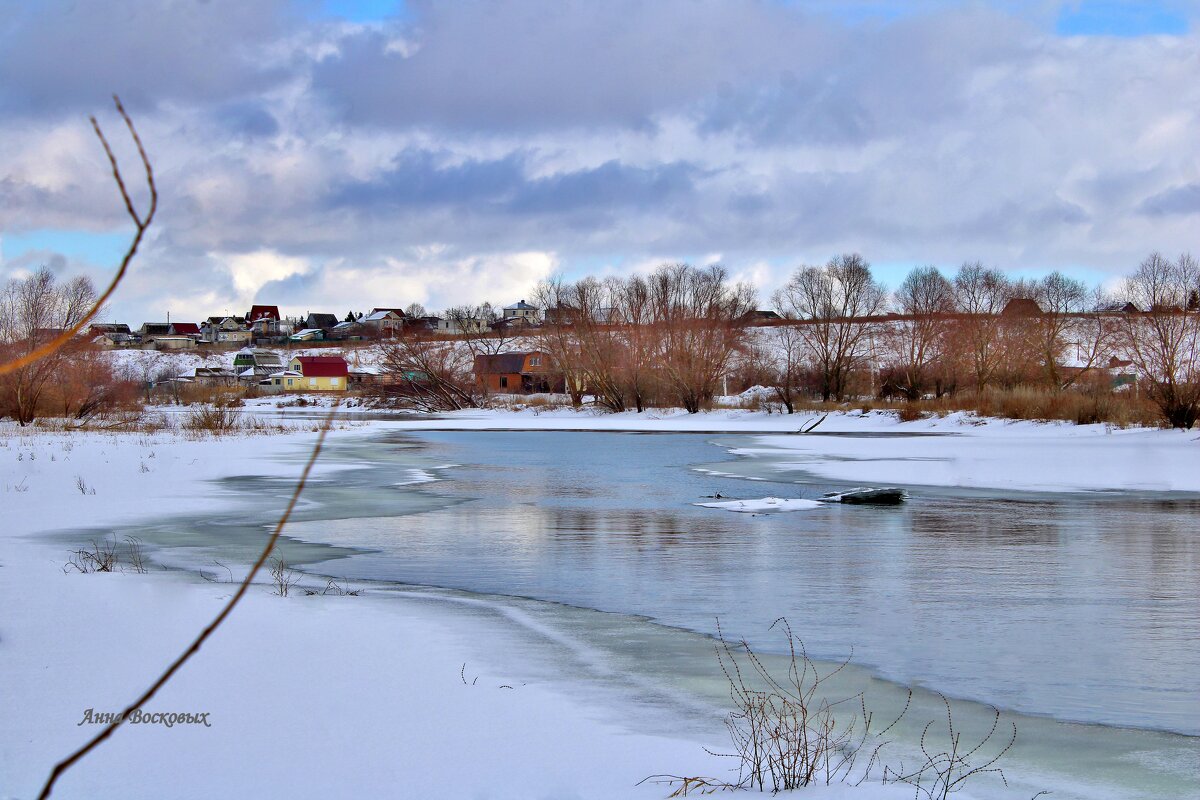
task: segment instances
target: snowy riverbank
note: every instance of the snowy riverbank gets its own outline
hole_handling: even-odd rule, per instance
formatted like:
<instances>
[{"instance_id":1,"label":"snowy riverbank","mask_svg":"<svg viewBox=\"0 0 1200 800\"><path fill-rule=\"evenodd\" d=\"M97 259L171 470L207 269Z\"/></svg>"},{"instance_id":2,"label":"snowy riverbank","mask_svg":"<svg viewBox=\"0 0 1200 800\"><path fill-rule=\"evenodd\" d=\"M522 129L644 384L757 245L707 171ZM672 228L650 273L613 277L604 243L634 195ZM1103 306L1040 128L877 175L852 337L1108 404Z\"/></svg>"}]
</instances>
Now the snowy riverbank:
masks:
<instances>
[{"instance_id":1,"label":"snowy riverbank","mask_svg":"<svg viewBox=\"0 0 1200 800\"><path fill-rule=\"evenodd\" d=\"M725 747L723 731L651 735L640 732L646 714L565 673L550 686L527 683L495 666L495 654L520 652L537 633L481 605L368 591L364 596L273 596L266 585L253 589L223 629L145 709L147 713L208 713L206 725L128 725L59 782L55 797L403 797L576 798L661 797L669 790L635 782L654 773L722 775L727 763L706 754L701 746ZM6 516L0 546L0 729L0 797L34 797L54 761L87 739L95 729L82 721L87 710L116 711L150 680L218 610L232 586L169 572L89 574L62 571L68 552L35 534L56 529L128 522L156 515L205 511L234 501L212 482L228 476L260 475L287 481L296 474L314 435L310 430L273 436L189 441L172 434L126 435L29 433L6 427L0 434L0 482ZM808 791L813 798L908 797L912 792L879 786ZM323 463L314 478L329 479L345 464ZM369 435L369 427L335 430L333 438ZM669 717L648 727L669 732Z\"/></svg>"}]
</instances>

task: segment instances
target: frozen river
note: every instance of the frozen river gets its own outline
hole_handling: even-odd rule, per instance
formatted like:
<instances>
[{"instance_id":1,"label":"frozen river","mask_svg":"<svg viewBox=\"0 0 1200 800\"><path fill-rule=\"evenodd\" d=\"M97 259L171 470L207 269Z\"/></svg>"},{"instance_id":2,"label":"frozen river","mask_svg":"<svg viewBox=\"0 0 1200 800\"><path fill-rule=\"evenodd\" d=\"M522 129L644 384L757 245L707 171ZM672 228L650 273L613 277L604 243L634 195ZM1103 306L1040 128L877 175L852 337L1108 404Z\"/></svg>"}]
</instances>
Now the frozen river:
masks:
<instances>
[{"instance_id":1,"label":"frozen river","mask_svg":"<svg viewBox=\"0 0 1200 800\"><path fill-rule=\"evenodd\" d=\"M913 462L912 499L900 507L827 506L785 514L736 514L695 505L711 497L813 497L841 486L780 465L782 460L747 436L589 432L395 432L331 447L330 458L369 464L313 486L283 548L289 560L315 572L356 580L432 586L503 598L579 642L620 671L718 706L722 694L709 639L719 618L724 630L769 652L781 643L767 628L785 615L815 657L836 660L854 651L844 690L864 690L881 710L899 702L904 687L934 690L963 701L955 706L967 724L987 718L981 702L1004 709L1019 727L1019 746L1010 756L1009 779L1016 787L1053 790L1055 797L1200 797L1200 541L1195 526L1200 499L1186 496L1121 493L1003 495L989 491L920 488L920 462ZM194 565L246 555L259 547L273 501L258 519L251 510L140 532L151 545L173 545L163 559ZM244 477L229 484L257 496L285 493L287 486ZM934 710L935 698L919 691L915 717ZM1017 791L995 786L995 797L1029 797Z\"/></svg>"}]
</instances>

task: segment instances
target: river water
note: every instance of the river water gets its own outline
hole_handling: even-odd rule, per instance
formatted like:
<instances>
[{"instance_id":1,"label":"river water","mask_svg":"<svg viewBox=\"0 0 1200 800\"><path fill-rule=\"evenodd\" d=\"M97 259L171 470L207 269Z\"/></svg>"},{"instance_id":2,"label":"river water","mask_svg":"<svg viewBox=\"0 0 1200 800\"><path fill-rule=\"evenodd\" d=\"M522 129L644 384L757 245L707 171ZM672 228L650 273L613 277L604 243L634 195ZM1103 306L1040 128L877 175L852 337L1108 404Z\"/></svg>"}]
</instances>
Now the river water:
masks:
<instances>
[{"instance_id":1,"label":"river water","mask_svg":"<svg viewBox=\"0 0 1200 800\"><path fill-rule=\"evenodd\" d=\"M866 694L880 714L902 707L909 686L918 692L897 736L915 741L925 721L945 714L935 691L952 698L956 722L970 733L987 730L993 704L1018 728L1018 745L1004 757L1009 787L986 775L971 786L981 796L1025 798L1045 788L1057 798L1200 798L1200 538L1195 531L1200 498L1116 493L1009 496L914 487L909 502L899 507L828 506L787 514L737 514L695 505L711 497L813 497L842 486L784 468L765 451L733 455L755 440L745 436L592 432L394 432L330 446L327 456L353 466L311 486L282 549L289 561L317 574L373 584L438 587L505 606L555 639L587 650L589 662L661 701L718 709L727 695L712 652L716 625L769 655L784 647L771 622L785 616L813 658L852 661L832 691ZM216 560L244 562L259 548L288 483L243 476L225 483L252 502L232 511L136 530L163 563L200 569Z\"/></svg>"}]
</instances>

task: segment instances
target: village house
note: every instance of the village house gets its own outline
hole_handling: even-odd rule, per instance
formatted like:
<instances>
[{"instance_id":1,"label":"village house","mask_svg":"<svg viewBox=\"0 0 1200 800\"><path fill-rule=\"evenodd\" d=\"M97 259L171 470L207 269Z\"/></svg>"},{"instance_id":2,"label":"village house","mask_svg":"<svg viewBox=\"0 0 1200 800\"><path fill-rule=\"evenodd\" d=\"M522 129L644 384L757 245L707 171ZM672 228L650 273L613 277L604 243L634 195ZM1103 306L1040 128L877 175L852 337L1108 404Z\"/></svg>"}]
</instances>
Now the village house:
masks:
<instances>
[{"instance_id":1,"label":"village house","mask_svg":"<svg viewBox=\"0 0 1200 800\"><path fill-rule=\"evenodd\" d=\"M252 333L246 326L245 319L241 317L229 316L221 317L210 317L201 324L201 342L214 344L243 346L250 343Z\"/></svg>"},{"instance_id":2,"label":"village house","mask_svg":"<svg viewBox=\"0 0 1200 800\"><path fill-rule=\"evenodd\" d=\"M339 324L339 320L336 315L327 313L308 313L304 319L302 328L305 330L318 329L324 331L329 331Z\"/></svg>"},{"instance_id":3,"label":"village house","mask_svg":"<svg viewBox=\"0 0 1200 800\"><path fill-rule=\"evenodd\" d=\"M348 387L349 370L346 360L340 356L296 356L291 359L286 370L273 373L270 377L272 387L279 390L288 391L345 391Z\"/></svg>"},{"instance_id":4,"label":"village house","mask_svg":"<svg viewBox=\"0 0 1200 800\"><path fill-rule=\"evenodd\" d=\"M279 322L282 318L278 306L270 305L253 305L245 318L248 323L253 323L260 320L272 320Z\"/></svg>"},{"instance_id":5,"label":"village house","mask_svg":"<svg viewBox=\"0 0 1200 800\"><path fill-rule=\"evenodd\" d=\"M259 383L285 368L284 360L278 353L266 349L245 347L234 356L233 369L239 380L252 383Z\"/></svg>"},{"instance_id":6,"label":"village house","mask_svg":"<svg viewBox=\"0 0 1200 800\"><path fill-rule=\"evenodd\" d=\"M166 336L171 335L171 324L167 322L158 323L144 322L138 330L138 334L144 341L147 337L156 336Z\"/></svg>"},{"instance_id":7,"label":"village house","mask_svg":"<svg viewBox=\"0 0 1200 800\"><path fill-rule=\"evenodd\" d=\"M404 312L399 309L373 309L372 313L360 319L359 322L365 330L366 334L375 338L393 338L401 329L404 324Z\"/></svg>"},{"instance_id":8,"label":"village house","mask_svg":"<svg viewBox=\"0 0 1200 800\"><path fill-rule=\"evenodd\" d=\"M503 393L537 393L563 390L563 380L551 372L549 355L540 351L531 351L476 356L473 369L477 386L487 391Z\"/></svg>"},{"instance_id":9,"label":"village house","mask_svg":"<svg viewBox=\"0 0 1200 800\"><path fill-rule=\"evenodd\" d=\"M522 298L518 303L508 306L503 309L503 319L508 320L520 318L529 323L537 323L539 308L526 303Z\"/></svg>"},{"instance_id":10,"label":"village house","mask_svg":"<svg viewBox=\"0 0 1200 800\"><path fill-rule=\"evenodd\" d=\"M246 316L246 321L252 333L252 339L266 343L285 337L291 333L291 325L281 317L278 306L270 305L253 305Z\"/></svg>"},{"instance_id":11,"label":"village house","mask_svg":"<svg viewBox=\"0 0 1200 800\"><path fill-rule=\"evenodd\" d=\"M162 351L167 350L187 350L196 348L197 340L189 336L168 335L150 335L142 338L142 349L150 349Z\"/></svg>"},{"instance_id":12,"label":"village house","mask_svg":"<svg viewBox=\"0 0 1200 800\"><path fill-rule=\"evenodd\" d=\"M142 349L165 350L182 350L196 348L197 339L186 335L178 335L174 333L172 323L144 323L139 329L138 337Z\"/></svg>"},{"instance_id":13,"label":"village house","mask_svg":"<svg viewBox=\"0 0 1200 800\"><path fill-rule=\"evenodd\" d=\"M331 330L326 333L326 339L338 341L355 340L363 338L366 329L357 320L341 322L335 325Z\"/></svg>"},{"instance_id":14,"label":"village house","mask_svg":"<svg viewBox=\"0 0 1200 800\"><path fill-rule=\"evenodd\" d=\"M201 331L199 325L195 323L185 322L174 322L170 324L170 333L174 336L186 336L198 342L201 337Z\"/></svg>"},{"instance_id":15,"label":"village house","mask_svg":"<svg viewBox=\"0 0 1200 800\"><path fill-rule=\"evenodd\" d=\"M138 338L132 332L127 324L119 323L99 323L90 325L87 335L95 345L107 349L135 347L139 342Z\"/></svg>"},{"instance_id":16,"label":"village house","mask_svg":"<svg viewBox=\"0 0 1200 800\"><path fill-rule=\"evenodd\" d=\"M222 366L199 366L194 368L191 374L184 377L190 378L196 384L212 386L231 385L237 383L237 374L233 368Z\"/></svg>"}]
</instances>

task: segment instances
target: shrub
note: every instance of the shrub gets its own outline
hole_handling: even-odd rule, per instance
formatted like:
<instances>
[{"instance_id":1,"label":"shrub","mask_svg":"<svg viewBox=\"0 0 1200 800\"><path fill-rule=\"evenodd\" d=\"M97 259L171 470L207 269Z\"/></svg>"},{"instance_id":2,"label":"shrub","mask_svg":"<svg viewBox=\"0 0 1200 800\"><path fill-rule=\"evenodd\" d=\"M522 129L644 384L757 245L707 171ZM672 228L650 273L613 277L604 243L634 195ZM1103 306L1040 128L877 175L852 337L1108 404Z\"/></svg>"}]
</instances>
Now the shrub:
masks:
<instances>
[{"instance_id":1,"label":"shrub","mask_svg":"<svg viewBox=\"0 0 1200 800\"><path fill-rule=\"evenodd\" d=\"M188 412L182 424L185 431L193 433L216 435L230 434L239 430L243 427L243 422L241 412L235 408L222 404L204 406L192 411Z\"/></svg>"}]
</instances>

